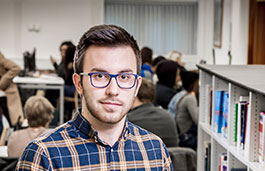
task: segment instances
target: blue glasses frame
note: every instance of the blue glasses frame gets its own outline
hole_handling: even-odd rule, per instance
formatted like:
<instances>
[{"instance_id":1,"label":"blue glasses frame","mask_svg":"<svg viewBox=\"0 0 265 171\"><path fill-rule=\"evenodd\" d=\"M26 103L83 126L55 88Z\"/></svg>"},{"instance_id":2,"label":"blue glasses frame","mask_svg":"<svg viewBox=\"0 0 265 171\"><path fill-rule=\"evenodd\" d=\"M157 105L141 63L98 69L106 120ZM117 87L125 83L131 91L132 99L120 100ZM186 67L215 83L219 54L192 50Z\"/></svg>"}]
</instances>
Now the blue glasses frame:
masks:
<instances>
[{"instance_id":1,"label":"blue glasses frame","mask_svg":"<svg viewBox=\"0 0 265 171\"><path fill-rule=\"evenodd\" d=\"M83 72L78 75L84 76L84 75L86 76L90 76L90 82L93 87L98 88L106 88L110 83L113 77L114 79L115 77L116 84L117 84L119 88L126 89L130 89L134 87L136 83L136 81L138 77L138 75L137 74L129 73L123 73L115 74L111 74L104 72L100 72L84 73ZM110 76L110 78L108 82L105 86L96 86L94 85L92 79L93 81L92 76L95 74L102 74ZM133 85L130 87L126 87L120 86L118 80L117 82L117 77L121 75L131 75L135 77Z\"/></svg>"}]
</instances>

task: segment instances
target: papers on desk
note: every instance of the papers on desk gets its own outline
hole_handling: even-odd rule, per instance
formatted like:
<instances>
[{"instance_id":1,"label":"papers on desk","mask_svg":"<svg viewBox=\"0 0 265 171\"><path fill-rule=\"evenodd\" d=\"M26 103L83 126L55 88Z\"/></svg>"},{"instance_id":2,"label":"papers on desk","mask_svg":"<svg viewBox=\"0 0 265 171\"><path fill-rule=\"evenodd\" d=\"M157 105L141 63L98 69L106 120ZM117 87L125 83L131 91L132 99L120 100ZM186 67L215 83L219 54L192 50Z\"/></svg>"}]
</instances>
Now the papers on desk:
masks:
<instances>
[{"instance_id":1,"label":"papers on desk","mask_svg":"<svg viewBox=\"0 0 265 171\"><path fill-rule=\"evenodd\" d=\"M64 84L64 80L60 77L51 75L41 74L40 77L22 77L16 76L13 80L14 83L23 84L51 84L62 85Z\"/></svg>"},{"instance_id":2,"label":"papers on desk","mask_svg":"<svg viewBox=\"0 0 265 171\"><path fill-rule=\"evenodd\" d=\"M0 157L8 157L7 146L0 146Z\"/></svg>"}]
</instances>

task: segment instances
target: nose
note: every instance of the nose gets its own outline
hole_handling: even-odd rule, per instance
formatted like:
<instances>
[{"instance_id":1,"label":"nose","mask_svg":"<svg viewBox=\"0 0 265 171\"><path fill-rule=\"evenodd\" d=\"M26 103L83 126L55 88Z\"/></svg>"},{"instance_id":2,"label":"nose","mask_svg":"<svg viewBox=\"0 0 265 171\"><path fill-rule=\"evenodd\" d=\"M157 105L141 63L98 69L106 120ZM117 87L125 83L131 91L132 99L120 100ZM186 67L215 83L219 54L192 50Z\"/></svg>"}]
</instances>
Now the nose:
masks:
<instances>
[{"instance_id":1,"label":"nose","mask_svg":"<svg viewBox=\"0 0 265 171\"><path fill-rule=\"evenodd\" d=\"M113 78L115 77L111 78L110 83L106 88L106 94L109 96L117 96L119 93L120 88L119 87L117 83L115 78Z\"/></svg>"}]
</instances>

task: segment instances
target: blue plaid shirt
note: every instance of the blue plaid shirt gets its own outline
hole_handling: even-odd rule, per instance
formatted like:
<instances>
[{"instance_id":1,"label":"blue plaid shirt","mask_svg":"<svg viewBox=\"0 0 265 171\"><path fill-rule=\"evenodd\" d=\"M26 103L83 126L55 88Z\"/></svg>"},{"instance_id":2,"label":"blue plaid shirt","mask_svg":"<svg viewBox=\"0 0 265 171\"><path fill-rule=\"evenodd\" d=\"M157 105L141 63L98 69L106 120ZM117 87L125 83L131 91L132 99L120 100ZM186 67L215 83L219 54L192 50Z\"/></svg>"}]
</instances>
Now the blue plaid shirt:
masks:
<instances>
[{"instance_id":1,"label":"blue plaid shirt","mask_svg":"<svg viewBox=\"0 0 265 171\"><path fill-rule=\"evenodd\" d=\"M93 129L88 121L78 112L77 112L73 120L68 122L49 133L34 140L27 146L17 165L17 170L70 170L135 170L173 170L170 157L166 148L161 139L155 135L127 121L122 134L120 138L112 147L101 141L97 135L97 131Z\"/></svg>"}]
</instances>

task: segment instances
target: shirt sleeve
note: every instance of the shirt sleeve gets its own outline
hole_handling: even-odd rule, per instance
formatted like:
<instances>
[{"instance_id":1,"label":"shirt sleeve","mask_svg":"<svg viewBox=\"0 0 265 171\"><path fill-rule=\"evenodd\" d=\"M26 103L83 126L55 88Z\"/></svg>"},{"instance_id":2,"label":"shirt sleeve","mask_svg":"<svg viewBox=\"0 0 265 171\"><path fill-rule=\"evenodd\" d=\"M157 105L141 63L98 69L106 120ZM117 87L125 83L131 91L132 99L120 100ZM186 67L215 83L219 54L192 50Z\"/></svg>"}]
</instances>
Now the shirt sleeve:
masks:
<instances>
[{"instance_id":1,"label":"shirt sleeve","mask_svg":"<svg viewBox=\"0 0 265 171\"><path fill-rule=\"evenodd\" d=\"M0 51L0 62L1 66L0 67L5 67L3 68L7 71L1 76L0 81L0 89L3 90L4 90L9 86L13 79L21 70L19 66L17 64L10 60L5 58L1 53Z\"/></svg>"},{"instance_id":2,"label":"shirt sleeve","mask_svg":"<svg viewBox=\"0 0 265 171\"><path fill-rule=\"evenodd\" d=\"M169 155L168 151L164 143L163 142L163 147L162 151L163 157L164 166L163 167L163 171L173 171L173 167L172 162Z\"/></svg>"},{"instance_id":3,"label":"shirt sleeve","mask_svg":"<svg viewBox=\"0 0 265 171\"><path fill-rule=\"evenodd\" d=\"M37 171L41 170L45 171L52 170L51 167L51 165L46 154L45 154L44 150L39 144L32 142L26 147L26 148L18 162L16 169L18 171Z\"/></svg>"}]
</instances>

